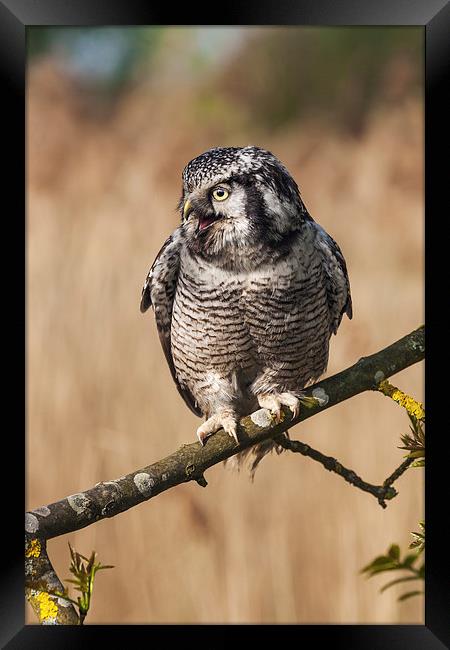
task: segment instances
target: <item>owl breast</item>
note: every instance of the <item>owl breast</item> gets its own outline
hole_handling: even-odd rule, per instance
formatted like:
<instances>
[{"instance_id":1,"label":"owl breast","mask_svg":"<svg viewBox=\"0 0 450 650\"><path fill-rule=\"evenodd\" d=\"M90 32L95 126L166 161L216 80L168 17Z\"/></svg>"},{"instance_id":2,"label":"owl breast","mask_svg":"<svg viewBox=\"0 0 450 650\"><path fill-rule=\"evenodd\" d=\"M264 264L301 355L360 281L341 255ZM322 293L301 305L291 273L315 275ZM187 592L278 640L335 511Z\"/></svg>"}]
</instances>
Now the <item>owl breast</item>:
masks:
<instances>
[{"instance_id":1,"label":"owl breast","mask_svg":"<svg viewBox=\"0 0 450 650\"><path fill-rule=\"evenodd\" d=\"M256 393L271 390L293 390L302 388L307 382L321 374L326 367L328 357L329 317L322 267L316 257L310 255L304 245L300 256L295 249L281 259L252 271L238 273L218 268L184 250L180 260L180 270L173 308L171 332L172 353L178 380L189 389L202 409L207 412L216 381L218 391L225 385L232 385L239 403L238 410L245 414L257 408Z\"/></svg>"},{"instance_id":2,"label":"owl breast","mask_svg":"<svg viewBox=\"0 0 450 650\"><path fill-rule=\"evenodd\" d=\"M212 375L233 380L240 388L248 384L255 378L257 371L257 349L252 339L246 319L242 299L245 289L245 278L216 268L185 253L181 255L180 270L173 308L171 335L173 359L179 381L188 387L198 402L202 407L205 378Z\"/></svg>"}]
</instances>

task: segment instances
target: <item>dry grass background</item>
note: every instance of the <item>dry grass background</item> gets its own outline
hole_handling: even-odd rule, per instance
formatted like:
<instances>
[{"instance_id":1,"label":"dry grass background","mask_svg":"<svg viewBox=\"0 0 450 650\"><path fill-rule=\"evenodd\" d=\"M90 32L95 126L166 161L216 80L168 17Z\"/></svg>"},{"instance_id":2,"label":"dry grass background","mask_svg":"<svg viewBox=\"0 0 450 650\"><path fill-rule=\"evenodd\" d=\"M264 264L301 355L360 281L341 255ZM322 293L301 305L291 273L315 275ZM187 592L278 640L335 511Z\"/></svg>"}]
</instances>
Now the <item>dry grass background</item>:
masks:
<instances>
[{"instance_id":1,"label":"dry grass background","mask_svg":"<svg viewBox=\"0 0 450 650\"><path fill-rule=\"evenodd\" d=\"M79 90L48 61L30 67L28 89L27 345L27 508L34 508L149 464L193 440L198 422L179 397L163 357L152 316L139 314L140 290L147 271L164 239L176 226L181 171L186 162L211 146L257 144L275 152L298 181L310 213L339 243L349 264L355 318L345 321L331 342L329 375L400 338L423 322L423 255L422 102L412 98L386 109L374 107L363 135L354 139L315 122L292 123L288 130L264 133L223 119L205 125L200 115L183 109L192 99L188 86L176 91L165 86L157 96L141 85L130 91L107 119L88 117L78 102ZM185 484L125 513L49 543L50 556L61 579L68 576L68 541L84 555L95 549L101 561L117 568L99 573L88 623L216 622L383 623L423 623L423 599L397 602L401 587L377 594L382 578L366 581L357 571L395 541L406 547L423 511L423 476L421 470L411 470L398 481L399 495L384 512L372 497L358 491L310 460L287 454L265 458L253 482L219 465L207 472L208 488ZM409 427L404 411L382 395L362 394L296 427L290 432L354 469L369 482L381 482L401 460L398 437ZM423 399L423 363L398 374L392 381L418 398ZM27 608L27 621L34 624L34 614Z\"/></svg>"}]
</instances>

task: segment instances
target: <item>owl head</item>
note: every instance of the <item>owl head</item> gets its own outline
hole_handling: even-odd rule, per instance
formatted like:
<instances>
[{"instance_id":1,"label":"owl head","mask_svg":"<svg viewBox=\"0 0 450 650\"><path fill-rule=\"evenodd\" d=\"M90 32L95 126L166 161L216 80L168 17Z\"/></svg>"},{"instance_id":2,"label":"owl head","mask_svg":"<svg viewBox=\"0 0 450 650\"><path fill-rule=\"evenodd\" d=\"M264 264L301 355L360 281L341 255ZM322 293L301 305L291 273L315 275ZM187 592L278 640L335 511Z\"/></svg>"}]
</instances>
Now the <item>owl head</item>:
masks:
<instances>
[{"instance_id":1,"label":"owl head","mask_svg":"<svg viewBox=\"0 0 450 650\"><path fill-rule=\"evenodd\" d=\"M282 163L270 152L254 146L242 147L213 148L190 161L183 171L183 193L179 205L186 242L191 251L208 259L230 263L246 257L250 245L262 247L279 247L283 240L300 228L303 221L310 218L301 199L298 186Z\"/></svg>"}]
</instances>

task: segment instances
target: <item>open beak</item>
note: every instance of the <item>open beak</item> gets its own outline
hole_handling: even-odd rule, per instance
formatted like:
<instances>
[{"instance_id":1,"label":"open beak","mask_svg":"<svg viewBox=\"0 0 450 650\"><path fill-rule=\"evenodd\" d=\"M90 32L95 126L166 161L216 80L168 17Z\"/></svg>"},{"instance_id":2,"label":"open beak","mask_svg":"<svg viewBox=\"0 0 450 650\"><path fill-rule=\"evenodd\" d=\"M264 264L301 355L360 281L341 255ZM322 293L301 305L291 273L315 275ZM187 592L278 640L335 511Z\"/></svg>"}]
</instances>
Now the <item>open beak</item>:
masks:
<instances>
[{"instance_id":1,"label":"open beak","mask_svg":"<svg viewBox=\"0 0 450 650\"><path fill-rule=\"evenodd\" d=\"M205 230L210 227L210 226L221 218L221 217L218 216L214 214L209 214L207 215L200 215L198 219L198 223L197 232L198 233Z\"/></svg>"},{"instance_id":2,"label":"open beak","mask_svg":"<svg viewBox=\"0 0 450 650\"><path fill-rule=\"evenodd\" d=\"M221 218L213 213L211 212L205 214L195 211L194 215L194 208L191 202L188 198L184 204L183 211L183 219L185 220L189 219L191 215L198 218L198 223L196 233L198 234L203 231L210 227L213 223Z\"/></svg>"}]
</instances>

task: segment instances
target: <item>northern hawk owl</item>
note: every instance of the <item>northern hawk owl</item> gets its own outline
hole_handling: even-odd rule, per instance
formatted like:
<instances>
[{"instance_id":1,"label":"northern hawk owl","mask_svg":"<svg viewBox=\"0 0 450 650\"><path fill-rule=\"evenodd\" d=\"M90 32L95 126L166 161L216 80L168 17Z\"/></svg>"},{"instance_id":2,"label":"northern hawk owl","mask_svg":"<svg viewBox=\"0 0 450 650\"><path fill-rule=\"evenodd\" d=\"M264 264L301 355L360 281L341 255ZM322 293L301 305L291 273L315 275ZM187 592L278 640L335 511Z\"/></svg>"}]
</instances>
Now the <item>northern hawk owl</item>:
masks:
<instances>
[{"instance_id":1,"label":"northern hawk owl","mask_svg":"<svg viewBox=\"0 0 450 650\"><path fill-rule=\"evenodd\" d=\"M279 418L281 404L298 414L299 399L305 386L323 374L327 367L330 336L336 333L344 313L352 318L352 304L345 260L336 242L310 216L301 198L298 186L282 163L270 152L255 146L210 149L187 164L182 174L183 188L180 203L181 223L165 242L150 269L143 288L140 308L143 313L152 305L161 342L172 376L183 399L194 413L206 419L196 432L200 441L222 428L237 441L237 425L239 418L259 408L267 408ZM264 454L278 445L269 440L249 450L253 471Z\"/></svg>"}]
</instances>

